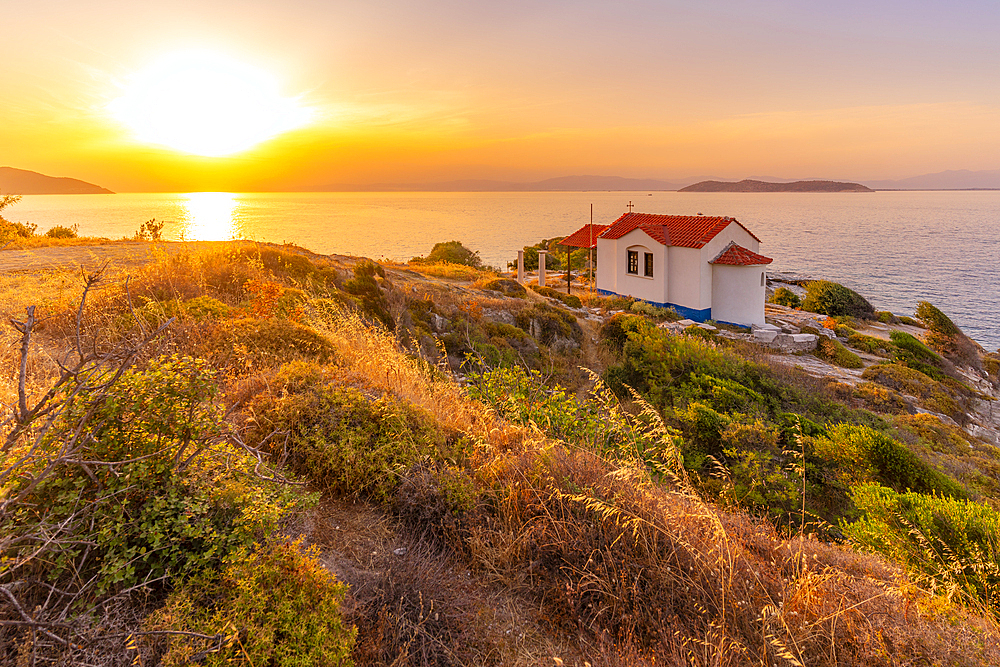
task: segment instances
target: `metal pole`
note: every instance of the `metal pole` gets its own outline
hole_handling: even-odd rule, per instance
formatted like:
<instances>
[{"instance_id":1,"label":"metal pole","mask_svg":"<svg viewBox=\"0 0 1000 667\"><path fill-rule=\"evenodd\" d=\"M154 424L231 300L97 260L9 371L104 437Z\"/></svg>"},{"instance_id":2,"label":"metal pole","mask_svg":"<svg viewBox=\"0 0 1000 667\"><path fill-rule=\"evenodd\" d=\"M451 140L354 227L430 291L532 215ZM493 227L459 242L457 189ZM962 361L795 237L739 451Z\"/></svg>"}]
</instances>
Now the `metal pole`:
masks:
<instances>
[{"instance_id":1,"label":"metal pole","mask_svg":"<svg viewBox=\"0 0 1000 667\"><path fill-rule=\"evenodd\" d=\"M570 246L566 246L567 248L567 272L566 276L567 280L567 294L569 295L571 292L571 276L570 278L571 270L571 266L570 262L571 258L571 250Z\"/></svg>"}]
</instances>

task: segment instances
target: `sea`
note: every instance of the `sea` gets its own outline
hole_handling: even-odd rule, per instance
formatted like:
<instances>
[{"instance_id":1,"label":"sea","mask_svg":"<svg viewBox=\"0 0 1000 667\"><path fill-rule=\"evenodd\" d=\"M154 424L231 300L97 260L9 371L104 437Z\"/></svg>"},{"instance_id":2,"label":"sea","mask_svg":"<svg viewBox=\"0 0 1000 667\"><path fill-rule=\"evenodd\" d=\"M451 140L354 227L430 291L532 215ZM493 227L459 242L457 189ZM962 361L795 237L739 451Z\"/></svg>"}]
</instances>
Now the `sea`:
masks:
<instances>
[{"instance_id":1,"label":"sea","mask_svg":"<svg viewBox=\"0 0 1000 667\"><path fill-rule=\"evenodd\" d=\"M85 195L29 195L3 213L10 220L37 225L40 233L55 225L76 226L80 235L116 238L131 237L146 220L165 222L163 234L167 240L226 240L235 238L300 245L321 254L342 254L400 261L427 254L436 242L455 240L478 252L485 263L505 269L522 247L572 232L589 222L608 224L626 211L688 215L699 214L735 217L761 239L761 253L773 258L771 272L841 282L867 297L877 309L911 316L919 300L927 300L942 309L969 335L991 352L1000 346L1000 191L882 191L866 193L711 193L594 191L590 192L469 192L205 193Z\"/></svg>"}]
</instances>

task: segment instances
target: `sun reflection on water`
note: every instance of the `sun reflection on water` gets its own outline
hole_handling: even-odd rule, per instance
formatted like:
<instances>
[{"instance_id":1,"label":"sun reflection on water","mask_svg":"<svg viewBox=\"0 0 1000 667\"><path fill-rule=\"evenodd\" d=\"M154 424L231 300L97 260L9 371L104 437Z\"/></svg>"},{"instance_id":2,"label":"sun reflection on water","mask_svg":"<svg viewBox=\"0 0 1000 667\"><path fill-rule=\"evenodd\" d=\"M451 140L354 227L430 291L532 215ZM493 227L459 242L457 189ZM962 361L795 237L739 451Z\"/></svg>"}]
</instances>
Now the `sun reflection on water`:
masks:
<instances>
[{"instance_id":1,"label":"sun reflection on water","mask_svg":"<svg viewBox=\"0 0 1000 667\"><path fill-rule=\"evenodd\" d=\"M242 231L238 218L238 211L240 204L235 194L222 192L185 193L182 203L184 211L180 236L186 240L211 241L222 241L239 238Z\"/></svg>"}]
</instances>

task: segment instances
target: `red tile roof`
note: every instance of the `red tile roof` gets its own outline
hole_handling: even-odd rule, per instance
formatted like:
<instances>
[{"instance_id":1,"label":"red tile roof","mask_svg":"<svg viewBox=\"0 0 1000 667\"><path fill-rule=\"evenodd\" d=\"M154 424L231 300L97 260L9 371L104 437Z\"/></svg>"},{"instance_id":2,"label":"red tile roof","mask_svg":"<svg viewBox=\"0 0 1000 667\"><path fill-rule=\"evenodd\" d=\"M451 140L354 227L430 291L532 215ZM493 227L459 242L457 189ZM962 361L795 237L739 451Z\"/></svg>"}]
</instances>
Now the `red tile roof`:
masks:
<instances>
[{"instance_id":1,"label":"red tile roof","mask_svg":"<svg viewBox=\"0 0 1000 667\"><path fill-rule=\"evenodd\" d=\"M729 217L661 215L629 212L623 215L610 225L600 237L606 239L618 239L637 228L641 228L656 241L664 245L694 248L701 248L731 223L737 224L759 242L758 238L737 220Z\"/></svg>"},{"instance_id":2,"label":"red tile roof","mask_svg":"<svg viewBox=\"0 0 1000 667\"><path fill-rule=\"evenodd\" d=\"M761 255L732 242L714 259L709 263L717 264L746 266L770 264L774 259Z\"/></svg>"},{"instance_id":3,"label":"red tile roof","mask_svg":"<svg viewBox=\"0 0 1000 667\"><path fill-rule=\"evenodd\" d=\"M610 225L592 224L588 224L560 241L560 245L583 248L591 248L595 247L598 236L607 229Z\"/></svg>"}]
</instances>

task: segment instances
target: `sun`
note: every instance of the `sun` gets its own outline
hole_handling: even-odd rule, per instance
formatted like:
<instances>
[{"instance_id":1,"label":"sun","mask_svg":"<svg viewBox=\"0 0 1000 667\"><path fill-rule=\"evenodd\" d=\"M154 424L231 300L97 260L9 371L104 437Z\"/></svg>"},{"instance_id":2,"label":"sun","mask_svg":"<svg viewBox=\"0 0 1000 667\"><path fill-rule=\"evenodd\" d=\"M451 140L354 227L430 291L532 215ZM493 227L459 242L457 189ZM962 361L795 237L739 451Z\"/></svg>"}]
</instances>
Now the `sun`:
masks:
<instances>
[{"instance_id":1,"label":"sun","mask_svg":"<svg viewBox=\"0 0 1000 667\"><path fill-rule=\"evenodd\" d=\"M267 72L217 53L201 51L190 51L167 55L133 77L124 94L108 106L112 114L131 129L137 141L169 147L179 152L212 157L226 156L244 151L272 137L308 124L313 115L311 110L300 105L298 100L282 96L276 79Z\"/></svg>"}]
</instances>

